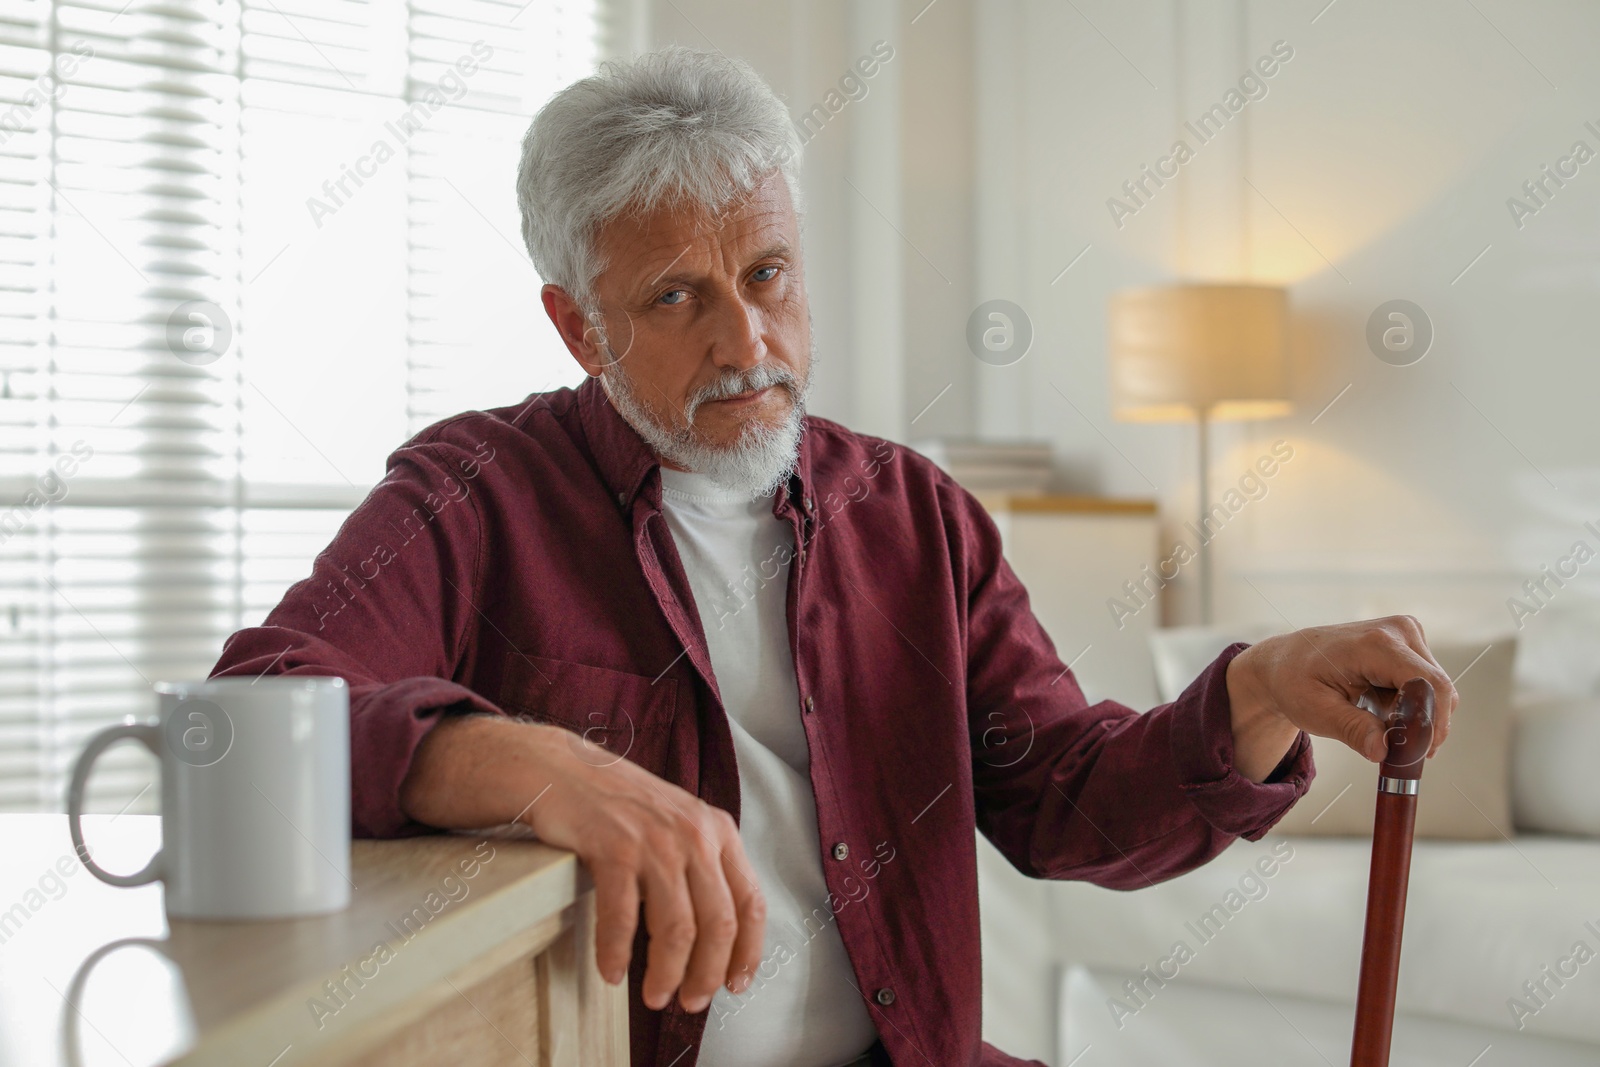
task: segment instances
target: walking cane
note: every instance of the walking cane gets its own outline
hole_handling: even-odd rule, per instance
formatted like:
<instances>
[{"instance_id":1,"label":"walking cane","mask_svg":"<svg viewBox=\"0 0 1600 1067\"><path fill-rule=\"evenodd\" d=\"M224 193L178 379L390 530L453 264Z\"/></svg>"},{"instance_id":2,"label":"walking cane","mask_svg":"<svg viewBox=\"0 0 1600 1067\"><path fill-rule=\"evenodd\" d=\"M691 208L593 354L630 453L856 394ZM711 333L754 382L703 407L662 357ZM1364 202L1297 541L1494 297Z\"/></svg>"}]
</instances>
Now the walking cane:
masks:
<instances>
[{"instance_id":1,"label":"walking cane","mask_svg":"<svg viewBox=\"0 0 1600 1067\"><path fill-rule=\"evenodd\" d=\"M1426 679L1415 678L1398 690L1369 689L1363 701L1385 721L1387 752L1380 769L1351 1061L1351 1067L1387 1067L1389 1062L1404 917L1419 784L1426 756L1432 744L1434 719L1434 692Z\"/></svg>"}]
</instances>

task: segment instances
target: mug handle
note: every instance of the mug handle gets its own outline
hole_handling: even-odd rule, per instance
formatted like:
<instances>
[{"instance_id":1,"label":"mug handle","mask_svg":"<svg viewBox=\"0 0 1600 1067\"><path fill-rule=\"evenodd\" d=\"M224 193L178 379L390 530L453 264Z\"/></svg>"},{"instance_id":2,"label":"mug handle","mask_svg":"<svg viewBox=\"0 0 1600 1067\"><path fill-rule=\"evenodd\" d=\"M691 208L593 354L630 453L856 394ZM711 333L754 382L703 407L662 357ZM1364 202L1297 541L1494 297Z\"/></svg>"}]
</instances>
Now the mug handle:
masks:
<instances>
[{"instance_id":1,"label":"mug handle","mask_svg":"<svg viewBox=\"0 0 1600 1067\"><path fill-rule=\"evenodd\" d=\"M84 840L81 824L84 791L94 762L111 745L125 738L139 741L160 761L162 757L162 740L160 727L155 720L137 721L130 718L121 724L102 730L91 739L76 761L69 787L67 802L70 835L74 850L87 869L97 878L113 886L128 887L142 885L160 879L162 851L158 850L141 870L131 875L119 875L106 871L91 859Z\"/></svg>"}]
</instances>

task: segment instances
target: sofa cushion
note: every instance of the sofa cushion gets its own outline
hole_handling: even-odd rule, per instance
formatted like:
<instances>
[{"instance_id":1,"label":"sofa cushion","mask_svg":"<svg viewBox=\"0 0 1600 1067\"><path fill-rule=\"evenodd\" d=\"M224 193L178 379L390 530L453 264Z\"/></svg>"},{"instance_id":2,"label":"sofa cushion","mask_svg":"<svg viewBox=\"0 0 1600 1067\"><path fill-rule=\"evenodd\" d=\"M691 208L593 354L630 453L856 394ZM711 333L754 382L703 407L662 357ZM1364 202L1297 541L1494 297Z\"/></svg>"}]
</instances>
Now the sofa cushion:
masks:
<instances>
[{"instance_id":1,"label":"sofa cushion","mask_svg":"<svg viewBox=\"0 0 1600 1067\"><path fill-rule=\"evenodd\" d=\"M1456 681L1461 700L1447 742L1426 766L1419 795L1416 831L1417 837L1495 841L1511 834L1510 760L1513 717L1512 678L1517 640L1511 635L1492 642L1452 643L1434 641L1430 646L1438 662ZM1275 828L1287 834L1371 837L1374 819L1378 767L1336 739L1312 738L1316 775L1310 788ZM1232 640L1259 640L1269 634L1256 630L1186 627L1156 632L1151 640L1163 700L1175 699L1167 690L1188 672L1190 679Z\"/></svg>"},{"instance_id":2,"label":"sofa cushion","mask_svg":"<svg viewBox=\"0 0 1600 1067\"><path fill-rule=\"evenodd\" d=\"M1508 637L1490 644L1457 645L1437 643L1430 646L1441 667L1455 679L1460 700L1447 741L1425 767L1419 791L1415 834L1420 838L1500 840L1513 833L1509 793L1513 709L1511 690L1516 640ZM1326 737L1312 739L1317 775L1306 795L1284 816L1277 828L1281 833L1370 836L1374 827L1378 767L1340 742Z\"/></svg>"},{"instance_id":3,"label":"sofa cushion","mask_svg":"<svg viewBox=\"0 0 1600 1067\"><path fill-rule=\"evenodd\" d=\"M1593 763L1600 752L1600 697L1547 699L1519 707L1512 748L1513 818L1519 830L1600 836L1600 776Z\"/></svg>"}]
</instances>

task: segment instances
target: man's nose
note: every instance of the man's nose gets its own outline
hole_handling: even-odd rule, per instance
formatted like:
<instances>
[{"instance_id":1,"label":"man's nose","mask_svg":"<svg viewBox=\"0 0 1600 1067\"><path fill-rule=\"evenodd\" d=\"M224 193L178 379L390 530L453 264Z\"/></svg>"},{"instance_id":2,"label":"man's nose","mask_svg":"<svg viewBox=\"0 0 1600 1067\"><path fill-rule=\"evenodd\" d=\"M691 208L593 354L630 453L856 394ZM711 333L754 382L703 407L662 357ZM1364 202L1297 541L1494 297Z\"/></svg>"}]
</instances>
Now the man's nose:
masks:
<instances>
[{"instance_id":1,"label":"man's nose","mask_svg":"<svg viewBox=\"0 0 1600 1067\"><path fill-rule=\"evenodd\" d=\"M768 356L764 338L764 319L759 309L743 300L729 300L719 310L714 329L711 356L716 366L745 370L758 366Z\"/></svg>"}]
</instances>

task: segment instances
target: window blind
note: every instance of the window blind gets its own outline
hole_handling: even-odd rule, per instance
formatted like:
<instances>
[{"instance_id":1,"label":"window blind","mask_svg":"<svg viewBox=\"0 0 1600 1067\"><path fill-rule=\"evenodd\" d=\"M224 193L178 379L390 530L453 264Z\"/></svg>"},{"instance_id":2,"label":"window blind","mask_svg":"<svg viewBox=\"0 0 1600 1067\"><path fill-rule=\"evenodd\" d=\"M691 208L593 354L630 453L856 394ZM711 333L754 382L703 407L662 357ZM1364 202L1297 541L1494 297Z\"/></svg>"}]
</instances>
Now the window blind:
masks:
<instances>
[{"instance_id":1,"label":"window blind","mask_svg":"<svg viewBox=\"0 0 1600 1067\"><path fill-rule=\"evenodd\" d=\"M382 474L385 455L422 427L457 411L512 403L531 391L575 382L580 374L544 317L520 235L513 183L520 140L530 116L553 91L591 70L600 55L605 0L105 0L0 0L0 684L0 810L61 810L71 763L88 734L127 715L153 712L152 681L205 676L230 632L260 622ZM156 810L153 761L128 744L101 761L90 791L91 810Z\"/></svg>"}]
</instances>

